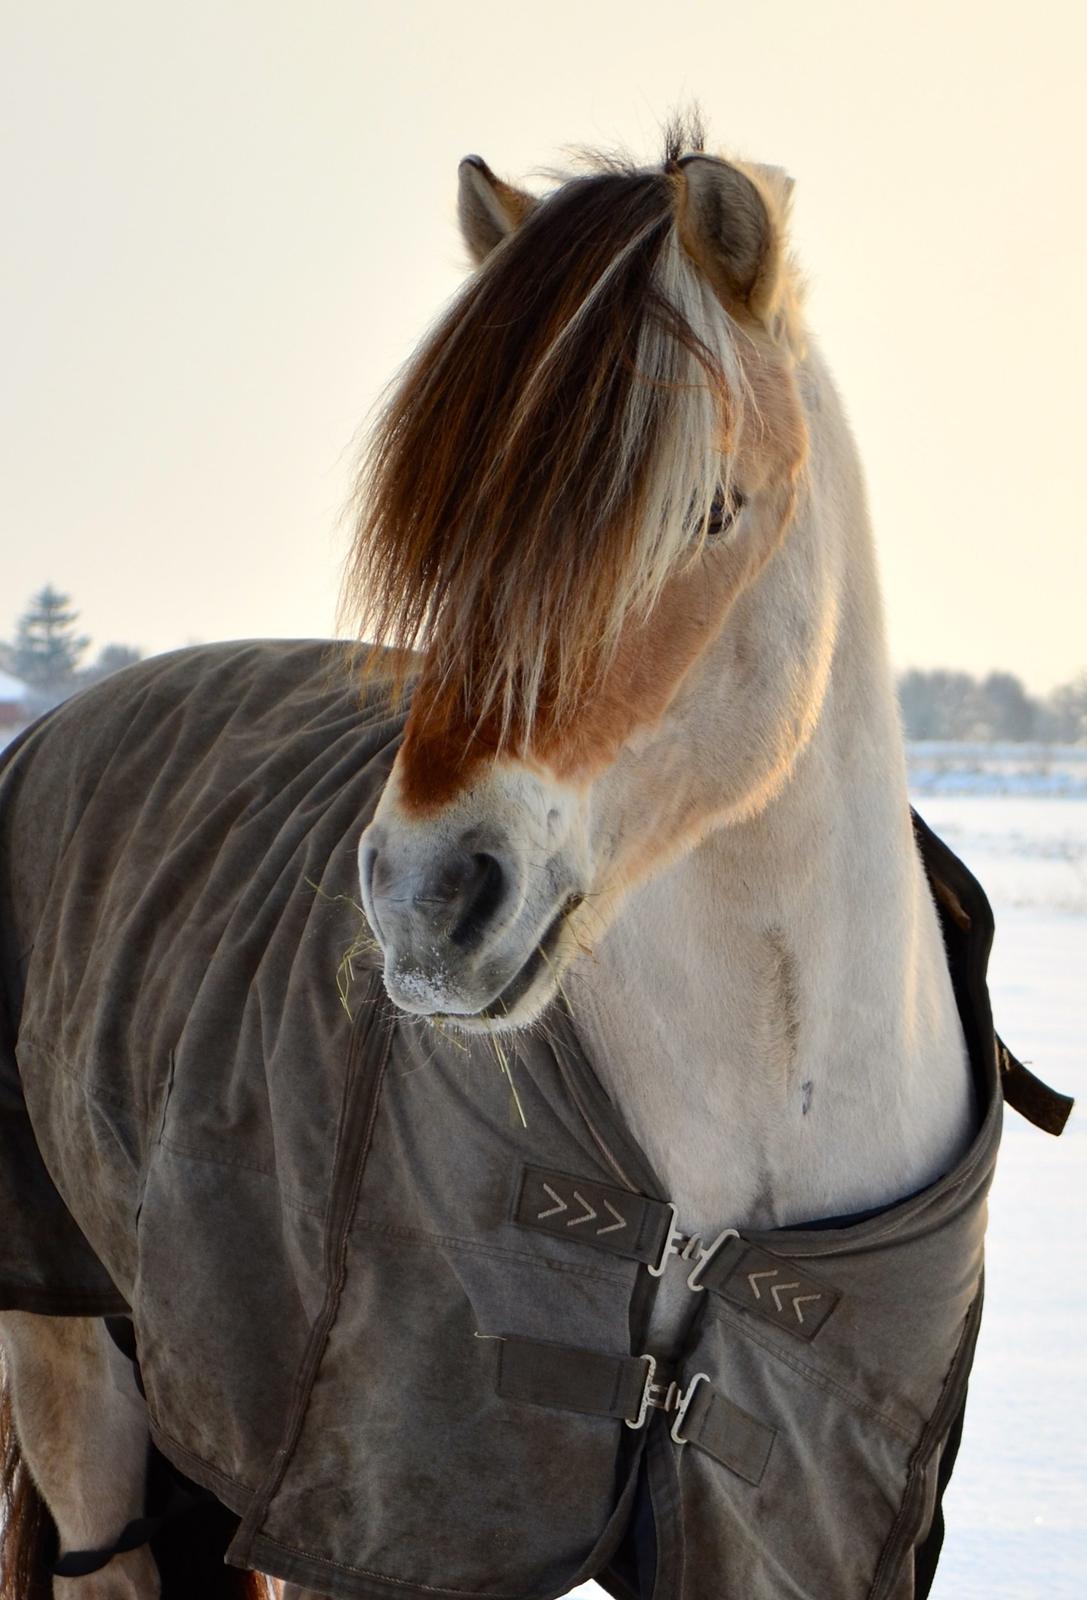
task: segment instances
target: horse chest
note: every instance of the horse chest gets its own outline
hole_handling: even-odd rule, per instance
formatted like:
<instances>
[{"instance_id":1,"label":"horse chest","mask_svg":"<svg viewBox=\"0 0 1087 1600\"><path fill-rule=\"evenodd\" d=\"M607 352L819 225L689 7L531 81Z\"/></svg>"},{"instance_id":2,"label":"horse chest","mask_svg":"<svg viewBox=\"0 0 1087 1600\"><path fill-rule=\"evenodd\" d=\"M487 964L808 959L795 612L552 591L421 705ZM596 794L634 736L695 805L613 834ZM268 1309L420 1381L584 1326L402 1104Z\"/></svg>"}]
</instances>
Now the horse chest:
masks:
<instances>
[{"instance_id":1,"label":"horse chest","mask_svg":"<svg viewBox=\"0 0 1087 1600\"><path fill-rule=\"evenodd\" d=\"M783 993L772 962L756 949L726 972L719 962L637 971L633 982L608 961L601 961L583 988L572 987L590 1058L690 1228L705 1231L736 1224L768 1227L816 1217L876 1198L890 1199L886 1184L905 1178L901 1148L894 1150L893 1119L856 1115L857 1079L846 1058L821 1059L817 1027Z\"/></svg>"},{"instance_id":2,"label":"horse chest","mask_svg":"<svg viewBox=\"0 0 1087 1600\"><path fill-rule=\"evenodd\" d=\"M803 874L783 860L776 883L764 860L747 873L706 857L642 891L596 952L594 963L570 974L569 991L579 1030L595 1069L691 1229L799 1224L888 1204L945 1173L966 1146L976 1123L961 1027L938 928L919 862L914 878L865 902L828 861L811 863Z\"/></svg>"}]
</instances>

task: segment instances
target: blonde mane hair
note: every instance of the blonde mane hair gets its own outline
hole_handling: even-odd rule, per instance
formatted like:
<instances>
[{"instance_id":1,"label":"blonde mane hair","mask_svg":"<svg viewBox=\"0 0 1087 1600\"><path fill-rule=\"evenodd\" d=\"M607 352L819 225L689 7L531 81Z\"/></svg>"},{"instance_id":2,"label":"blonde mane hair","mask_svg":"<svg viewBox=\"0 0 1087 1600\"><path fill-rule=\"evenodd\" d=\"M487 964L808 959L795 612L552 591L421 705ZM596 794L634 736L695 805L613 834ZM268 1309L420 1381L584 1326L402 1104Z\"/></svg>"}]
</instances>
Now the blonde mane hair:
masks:
<instances>
[{"instance_id":1,"label":"blonde mane hair","mask_svg":"<svg viewBox=\"0 0 1087 1600\"><path fill-rule=\"evenodd\" d=\"M429 714L444 724L470 718L518 741L574 712L612 658L626 619L650 609L676 564L699 550L716 498L729 493L730 449L737 435L746 395L736 341L744 337L682 246L677 230L678 157L702 139L696 127L670 129L663 166L641 171L612 156L597 158L597 170L562 183L491 253L408 365L377 422L356 483L354 543L344 584L344 610L369 640L424 650Z\"/></svg>"}]
</instances>

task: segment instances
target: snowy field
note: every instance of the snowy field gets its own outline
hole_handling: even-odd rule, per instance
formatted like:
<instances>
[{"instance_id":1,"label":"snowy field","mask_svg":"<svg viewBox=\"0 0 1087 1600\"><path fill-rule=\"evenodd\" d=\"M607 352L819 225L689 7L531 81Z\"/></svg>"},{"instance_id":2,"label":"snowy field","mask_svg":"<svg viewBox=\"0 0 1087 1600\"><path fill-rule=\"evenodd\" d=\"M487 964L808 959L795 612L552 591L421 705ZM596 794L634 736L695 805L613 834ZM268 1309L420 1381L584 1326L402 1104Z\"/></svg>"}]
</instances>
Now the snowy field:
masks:
<instances>
[{"instance_id":1,"label":"snowy field","mask_svg":"<svg viewBox=\"0 0 1087 1600\"><path fill-rule=\"evenodd\" d=\"M995 906L997 931L990 973L996 1023L1011 1048L1052 1085L1080 1099L1064 1137L1054 1141L1009 1110L991 1206L986 1309L971 1386L963 1446L945 1502L947 1537L931 1600L1080 1600L1087 1591L1087 999L1087 798L1037 798L1017 776L1011 788L1029 791L995 796L989 770L978 780L943 763L937 783L915 770L915 803L927 821L974 870ZM604 1600L603 1591L593 1584L574 1591L580 1600Z\"/></svg>"},{"instance_id":2,"label":"snowy field","mask_svg":"<svg viewBox=\"0 0 1087 1600\"><path fill-rule=\"evenodd\" d=\"M908 748L912 788L917 798L948 795L1050 797L1087 799L1087 746L1066 746L1032 743L965 743L930 741L912 743Z\"/></svg>"}]
</instances>

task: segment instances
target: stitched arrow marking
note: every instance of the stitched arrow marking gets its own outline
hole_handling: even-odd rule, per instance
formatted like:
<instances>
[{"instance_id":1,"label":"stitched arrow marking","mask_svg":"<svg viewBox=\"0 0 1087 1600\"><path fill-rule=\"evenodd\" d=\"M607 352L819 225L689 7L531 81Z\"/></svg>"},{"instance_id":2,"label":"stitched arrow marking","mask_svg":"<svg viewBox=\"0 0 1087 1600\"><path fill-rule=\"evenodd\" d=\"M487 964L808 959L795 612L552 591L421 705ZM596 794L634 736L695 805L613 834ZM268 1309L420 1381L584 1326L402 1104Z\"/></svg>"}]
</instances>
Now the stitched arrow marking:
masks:
<instances>
[{"instance_id":1,"label":"stitched arrow marking","mask_svg":"<svg viewBox=\"0 0 1087 1600\"><path fill-rule=\"evenodd\" d=\"M805 1319L800 1309L802 1303L819 1300L823 1298L822 1294L808 1294L794 1297L792 1304L797 1317L798 1321L803 1324Z\"/></svg>"},{"instance_id":2,"label":"stitched arrow marking","mask_svg":"<svg viewBox=\"0 0 1087 1600\"><path fill-rule=\"evenodd\" d=\"M756 1280L764 1278L777 1277L779 1269L772 1269L748 1274L748 1281L755 1298L761 1300L761 1292L758 1287Z\"/></svg>"},{"instance_id":3,"label":"stitched arrow marking","mask_svg":"<svg viewBox=\"0 0 1087 1600\"><path fill-rule=\"evenodd\" d=\"M547 1196L556 1202L554 1206L537 1214L537 1220L542 1220L568 1210L568 1205L550 1185L544 1183L543 1188Z\"/></svg>"},{"instance_id":4,"label":"stitched arrow marking","mask_svg":"<svg viewBox=\"0 0 1087 1600\"><path fill-rule=\"evenodd\" d=\"M599 1215L576 1189L573 1193L573 1199L586 1208L584 1214L567 1222L566 1227L572 1227L577 1226L594 1219Z\"/></svg>"},{"instance_id":5,"label":"stitched arrow marking","mask_svg":"<svg viewBox=\"0 0 1087 1600\"><path fill-rule=\"evenodd\" d=\"M775 1308L779 1313L782 1309L780 1296L789 1290L798 1288L801 1286L798 1281L783 1285L775 1285L771 1286L771 1292L774 1302Z\"/></svg>"},{"instance_id":6,"label":"stitched arrow marking","mask_svg":"<svg viewBox=\"0 0 1087 1600\"><path fill-rule=\"evenodd\" d=\"M626 1227L626 1220L608 1200L604 1199L604 1205L607 1211L616 1219L614 1223L596 1230L597 1237Z\"/></svg>"}]
</instances>

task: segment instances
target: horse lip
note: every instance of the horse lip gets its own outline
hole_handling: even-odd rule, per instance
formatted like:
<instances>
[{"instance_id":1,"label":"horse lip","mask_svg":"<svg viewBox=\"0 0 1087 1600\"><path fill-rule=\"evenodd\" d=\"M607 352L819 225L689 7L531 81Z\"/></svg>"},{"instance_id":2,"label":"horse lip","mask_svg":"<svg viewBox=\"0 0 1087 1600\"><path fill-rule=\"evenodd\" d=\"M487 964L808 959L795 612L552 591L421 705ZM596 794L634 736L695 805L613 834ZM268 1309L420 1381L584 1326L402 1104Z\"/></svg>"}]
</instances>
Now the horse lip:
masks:
<instances>
[{"instance_id":1,"label":"horse lip","mask_svg":"<svg viewBox=\"0 0 1087 1600\"><path fill-rule=\"evenodd\" d=\"M529 990L557 945L568 918L582 902L583 896L574 892L564 901L523 963L493 1000L476 1012L432 1017L431 1021L442 1022L498 1021L507 1016Z\"/></svg>"},{"instance_id":2,"label":"horse lip","mask_svg":"<svg viewBox=\"0 0 1087 1600\"><path fill-rule=\"evenodd\" d=\"M475 1011L438 1010L415 1013L417 1020L437 1025L469 1025L475 1023L508 1020L511 1011L529 991L560 941L562 932L569 918L582 903L584 896L572 891L554 915L522 964L507 981L498 994Z\"/></svg>"}]
</instances>

